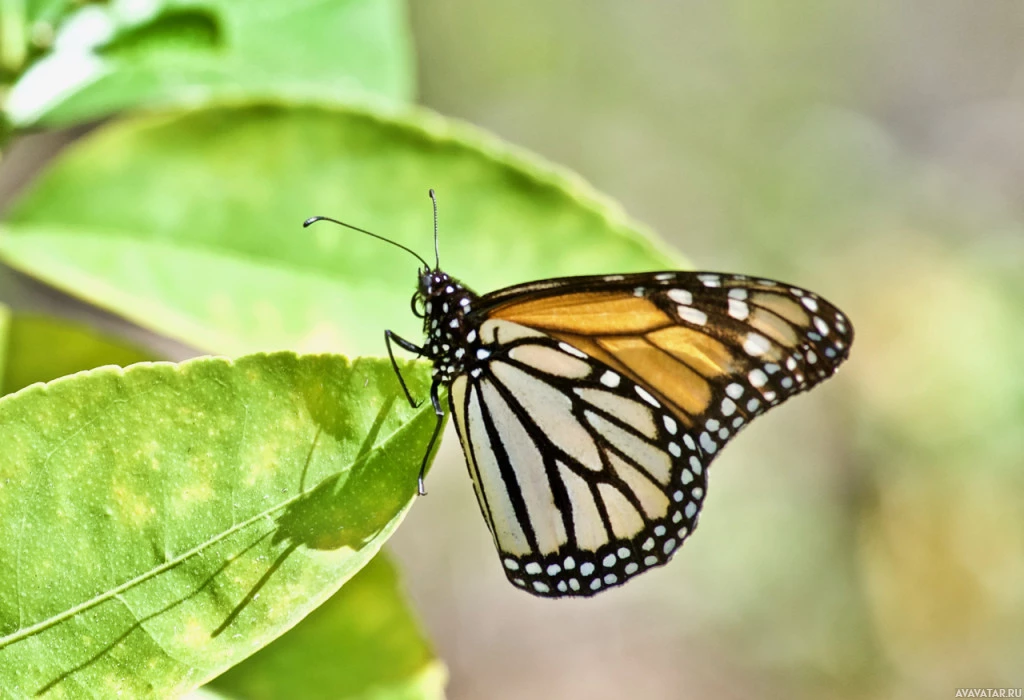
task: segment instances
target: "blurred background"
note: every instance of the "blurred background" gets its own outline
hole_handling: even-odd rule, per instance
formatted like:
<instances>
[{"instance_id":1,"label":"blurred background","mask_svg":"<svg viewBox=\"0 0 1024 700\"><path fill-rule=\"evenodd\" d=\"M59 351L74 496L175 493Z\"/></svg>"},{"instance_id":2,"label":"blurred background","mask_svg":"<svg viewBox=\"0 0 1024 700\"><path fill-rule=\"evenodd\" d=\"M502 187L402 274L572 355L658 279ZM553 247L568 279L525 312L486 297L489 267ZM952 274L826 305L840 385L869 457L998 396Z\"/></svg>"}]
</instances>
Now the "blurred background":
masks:
<instances>
[{"instance_id":1,"label":"blurred background","mask_svg":"<svg viewBox=\"0 0 1024 700\"><path fill-rule=\"evenodd\" d=\"M616 2L609 0L499 3L441 0L410 4L419 56L421 102L447 115L463 118L579 172L682 251L698 267L789 279L820 292L848 312L858 333L850 361L833 381L760 419L716 460L700 529L670 565L591 601L535 601L507 585L474 501L457 443L450 434L430 476L429 490L392 541L419 609L451 672L451 698L568 698L677 697L896 698L953 697L956 688L1024 686L1024 298L1024 6L1017 0L906 0L884 3L808 0L768 4L757 0Z\"/></svg>"},{"instance_id":2,"label":"blurred background","mask_svg":"<svg viewBox=\"0 0 1024 700\"><path fill-rule=\"evenodd\" d=\"M593 600L544 601L508 586L477 508L456 439L449 433L421 498L392 542L413 599L451 674L450 698L953 698L957 688L1024 686L1024 287L1024 7L1019 0L904 0L879 4L832 0L541 1L506 3L439 0L409 4L418 57L420 103L468 121L580 173L684 253L695 267L779 278L816 290L848 312L858 332L851 359L835 379L754 422L715 463L700 530L670 565ZM194 353L9 272L0 281L4 302L74 314L180 359ZM27 141L0 175L0 194L8 198L55 149L54 140Z\"/></svg>"}]
</instances>

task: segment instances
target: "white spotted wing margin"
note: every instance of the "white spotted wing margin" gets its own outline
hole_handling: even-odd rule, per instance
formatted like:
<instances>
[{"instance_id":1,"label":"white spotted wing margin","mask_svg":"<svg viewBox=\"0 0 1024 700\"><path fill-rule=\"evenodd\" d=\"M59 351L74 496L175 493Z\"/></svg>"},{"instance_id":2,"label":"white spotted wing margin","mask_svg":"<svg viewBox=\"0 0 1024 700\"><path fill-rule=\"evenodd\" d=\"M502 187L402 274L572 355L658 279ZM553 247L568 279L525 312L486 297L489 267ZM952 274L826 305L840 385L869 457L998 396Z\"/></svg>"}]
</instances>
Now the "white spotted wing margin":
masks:
<instances>
[{"instance_id":1,"label":"white spotted wing margin","mask_svg":"<svg viewBox=\"0 0 1024 700\"><path fill-rule=\"evenodd\" d=\"M513 584L537 596L590 596L667 562L695 527L706 492L706 468L710 458L698 444L701 427L687 428L643 387L565 342L506 321L487 321L480 335L494 341L486 346L486 360L452 382L449 402L480 508L495 541L506 574Z\"/></svg>"}]
</instances>

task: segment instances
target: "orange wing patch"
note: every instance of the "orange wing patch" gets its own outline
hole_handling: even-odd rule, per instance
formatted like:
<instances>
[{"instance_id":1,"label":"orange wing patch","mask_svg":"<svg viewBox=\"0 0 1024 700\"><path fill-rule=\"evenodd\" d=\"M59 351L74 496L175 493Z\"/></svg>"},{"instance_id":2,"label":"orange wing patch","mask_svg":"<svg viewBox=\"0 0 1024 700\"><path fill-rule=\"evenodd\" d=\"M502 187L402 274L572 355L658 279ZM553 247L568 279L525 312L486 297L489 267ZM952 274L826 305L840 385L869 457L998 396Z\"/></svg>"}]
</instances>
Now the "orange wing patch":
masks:
<instances>
[{"instance_id":1,"label":"orange wing patch","mask_svg":"<svg viewBox=\"0 0 1024 700\"><path fill-rule=\"evenodd\" d=\"M506 305L493 314L492 318L507 320L533 328L587 336L596 336L626 334L640 334L675 323L670 317L648 298L618 294L584 292L544 298Z\"/></svg>"},{"instance_id":2,"label":"orange wing patch","mask_svg":"<svg viewBox=\"0 0 1024 700\"><path fill-rule=\"evenodd\" d=\"M558 286L529 290L524 299L498 302L490 313L491 322L509 321L543 332L579 350L645 388L654 399L665 403L686 426L695 426L703 416L720 410L747 417L784 398L767 386L769 374L784 366L793 373L793 380L781 380L784 395L805 389L825 375L821 366L811 367L832 340L821 336L829 327L821 317L842 318L838 311L818 296L777 283L711 273L666 273L639 280L625 280L618 288L558 293ZM841 338L828 357L835 357L845 348ZM753 401L747 393L742 402L737 399L752 388L761 398Z\"/></svg>"}]
</instances>

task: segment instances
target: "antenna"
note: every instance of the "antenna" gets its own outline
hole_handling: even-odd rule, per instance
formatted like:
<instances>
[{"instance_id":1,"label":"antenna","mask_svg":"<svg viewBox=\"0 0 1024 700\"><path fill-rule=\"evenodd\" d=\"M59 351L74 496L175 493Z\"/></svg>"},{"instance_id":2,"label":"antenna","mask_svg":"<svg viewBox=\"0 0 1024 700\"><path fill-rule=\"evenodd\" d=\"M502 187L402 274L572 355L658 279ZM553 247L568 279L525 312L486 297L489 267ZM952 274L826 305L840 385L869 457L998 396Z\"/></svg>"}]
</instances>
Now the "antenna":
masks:
<instances>
[{"instance_id":1,"label":"antenna","mask_svg":"<svg viewBox=\"0 0 1024 700\"><path fill-rule=\"evenodd\" d=\"M326 216L312 216L303 223L303 227L305 228L318 221L328 221L336 224L365 234L390 244L411 254L421 262L427 270L429 268L429 264L413 250L397 242L355 226ZM436 239L436 223L435 225L435 241ZM435 222L436 220L436 207L435 209Z\"/></svg>"},{"instance_id":2,"label":"antenna","mask_svg":"<svg viewBox=\"0 0 1024 700\"><path fill-rule=\"evenodd\" d=\"M428 193L433 205L434 229L434 236L435 258L436 263L435 270L439 270L438 229L438 208L436 196L434 189L430 188Z\"/></svg>"}]
</instances>

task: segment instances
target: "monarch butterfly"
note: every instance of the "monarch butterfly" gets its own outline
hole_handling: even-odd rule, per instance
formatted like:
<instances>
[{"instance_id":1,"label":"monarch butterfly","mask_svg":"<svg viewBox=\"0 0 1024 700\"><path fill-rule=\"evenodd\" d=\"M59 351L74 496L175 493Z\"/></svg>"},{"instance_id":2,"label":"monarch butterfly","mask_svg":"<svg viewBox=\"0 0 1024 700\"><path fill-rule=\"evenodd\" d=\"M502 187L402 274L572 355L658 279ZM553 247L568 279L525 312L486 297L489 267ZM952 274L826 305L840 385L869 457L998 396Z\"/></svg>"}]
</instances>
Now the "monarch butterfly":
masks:
<instances>
[{"instance_id":1,"label":"monarch butterfly","mask_svg":"<svg viewBox=\"0 0 1024 700\"><path fill-rule=\"evenodd\" d=\"M385 330L387 351L409 404L416 406L395 361L391 343L434 362L430 398L438 419L418 477L420 495L428 457L444 422L439 390L444 386L479 505L509 580L518 587L542 597L590 596L667 562L696 526L707 488L707 468L726 443L756 416L831 376L848 355L854 332L845 315L818 295L780 282L730 274L676 271L547 279L510 287L479 296L440 269L437 251L437 203L433 190L435 266L401 244L328 217L311 217L304 226L326 219L390 243L414 255L421 263L412 312L423 319L426 342L421 347Z\"/></svg>"}]
</instances>

